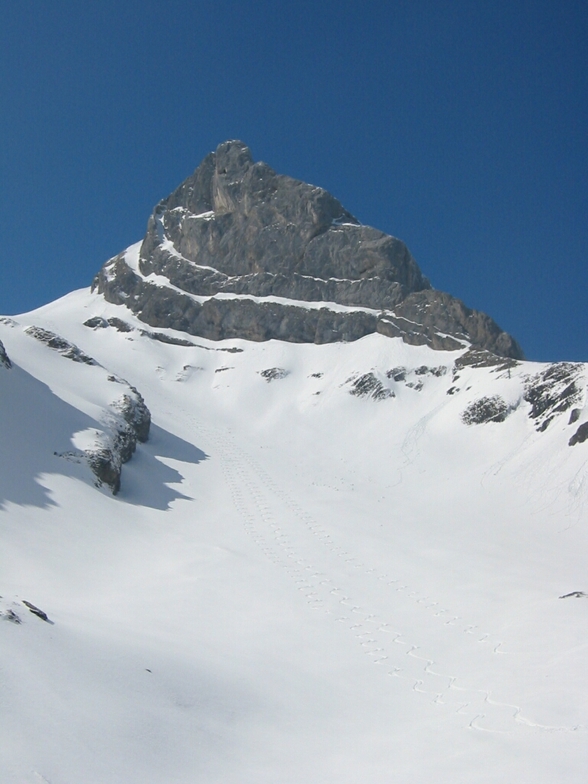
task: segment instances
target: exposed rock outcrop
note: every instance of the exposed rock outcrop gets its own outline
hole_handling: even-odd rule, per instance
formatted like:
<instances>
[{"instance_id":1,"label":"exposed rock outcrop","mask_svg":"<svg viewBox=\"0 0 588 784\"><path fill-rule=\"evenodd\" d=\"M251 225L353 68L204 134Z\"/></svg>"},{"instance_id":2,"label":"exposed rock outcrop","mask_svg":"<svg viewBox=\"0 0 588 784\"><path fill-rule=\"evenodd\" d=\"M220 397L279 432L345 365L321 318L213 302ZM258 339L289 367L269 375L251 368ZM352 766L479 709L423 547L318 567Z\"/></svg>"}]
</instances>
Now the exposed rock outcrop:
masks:
<instances>
[{"instance_id":1,"label":"exposed rock outcrop","mask_svg":"<svg viewBox=\"0 0 588 784\"><path fill-rule=\"evenodd\" d=\"M42 620L46 622L51 623L51 622L46 612L39 608L33 604L26 600L23 600L23 604L28 608L31 613L38 617Z\"/></svg>"},{"instance_id":2,"label":"exposed rock outcrop","mask_svg":"<svg viewBox=\"0 0 588 784\"><path fill-rule=\"evenodd\" d=\"M481 424L492 422L504 422L513 409L498 395L481 397L469 405L462 414L462 420L466 425Z\"/></svg>"},{"instance_id":3,"label":"exposed rock outcrop","mask_svg":"<svg viewBox=\"0 0 588 784\"><path fill-rule=\"evenodd\" d=\"M579 382L585 367L579 363L561 362L550 365L545 369L527 379L525 387L524 398L532 406L529 415L535 421L537 431L544 431L556 416L567 411L583 399L583 390Z\"/></svg>"},{"instance_id":4,"label":"exposed rock outcrop","mask_svg":"<svg viewBox=\"0 0 588 784\"><path fill-rule=\"evenodd\" d=\"M573 446L580 443L583 443L588 440L588 421L580 425L574 434L569 441L569 445Z\"/></svg>"},{"instance_id":5,"label":"exposed rock outcrop","mask_svg":"<svg viewBox=\"0 0 588 784\"><path fill-rule=\"evenodd\" d=\"M97 316L91 318L84 322L84 326L96 329L97 328L106 328L110 326L115 328L118 331L128 333L132 331L133 327L123 320L116 317L112 317L107 319Z\"/></svg>"},{"instance_id":6,"label":"exposed rock outcrop","mask_svg":"<svg viewBox=\"0 0 588 784\"><path fill-rule=\"evenodd\" d=\"M107 485L115 495L120 490L122 465L130 459L136 450L137 442L143 443L148 440L151 421L151 415L142 397L136 388L129 385L128 392L124 394L110 406L104 422L105 430L96 446L85 450L86 459L97 479L97 483Z\"/></svg>"},{"instance_id":7,"label":"exposed rock outcrop","mask_svg":"<svg viewBox=\"0 0 588 784\"><path fill-rule=\"evenodd\" d=\"M0 366L5 367L3 368L9 369L13 366L5 350L3 343L0 340Z\"/></svg>"},{"instance_id":8,"label":"exposed rock outcrop","mask_svg":"<svg viewBox=\"0 0 588 784\"><path fill-rule=\"evenodd\" d=\"M359 397L370 397L375 400L384 400L390 398L395 397L394 391L385 387L383 383L377 378L373 372L368 372L353 381L350 394Z\"/></svg>"},{"instance_id":9,"label":"exposed rock outcrop","mask_svg":"<svg viewBox=\"0 0 588 784\"><path fill-rule=\"evenodd\" d=\"M520 363L514 359L496 355L488 351L482 350L471 349L459 357L455 361L456 372L466 367L479 368L493 367L497 373L517 367Z\"/></svg>"},{"instance_id":10,"label":"exposed rock outcrop","mask_svg":"<svg viewBox=\"0 0 588 784\"><path fill-rule=\"evenodd\" d=\"M122 465L130 459L135 452L137 443L147 441L150 429L151 415L141 395L136 388L114 375L109 375L107 380L123 385L125 392L107 407L101 423L104 429L95 431L94 444L74 453L61 454L66 459L86 459L96 478L96 482L99 486L105 483L115 495L120 489ZM25 329L25 333L56 351L62 356L76 362L100 367L98 362L84 352L79 347L53 332L37 326L31 326ZM107 320L96 318L91 320L91 326L112 326L124 332L133 329L120 319L114 318Z\"/></svg>"},{"instance_id":11,"label":"exposed rock outcrop","mask_svg":"<svg viewBox=\"0 0 588 784\"><path fill-rule=\"evenodd\" d=\"M275 380L280 380L284 378L289 375L289 371L283 368L276 367L270 368L260 371L261 377L265 379L268 383ZM222 368L223 370L227 368Z\"/></svg>"},{"instance_id":12,"label":"exposed rock outcrop","mask_svg":"<svg viewBox=\"0 0 588 784\"><path fill-rule=\"evenodd\" d=\"M32 326L25 329L25 333L57 351L63 356L73 361L91 365L97 365L96 360L86 354L74 344L70 342L50 331L37 326Z\"/></svg>"},{"instance_id":13,"label":"exposed rock outcrop","mask_svg":"<svg viewBox=\"0 0 588 784\"><path fill-rule=\"evenodd\" d=\"M173 328L215 340L236 337L259 341L274 338L288 341L321 343L354 340L374 332L443 350L458 350L469 344L505 357L522 358L521 347L486 315L472 310L448 294L433 290L402 241L361 224L327 191L277 173L264 163L254 161L248 148L238 140L222 143L177 190L157 205L149 222L136 265L123 253L106 263L92 284L110 302L125 305L149 326Z\"/></svg>"}]
</instances>

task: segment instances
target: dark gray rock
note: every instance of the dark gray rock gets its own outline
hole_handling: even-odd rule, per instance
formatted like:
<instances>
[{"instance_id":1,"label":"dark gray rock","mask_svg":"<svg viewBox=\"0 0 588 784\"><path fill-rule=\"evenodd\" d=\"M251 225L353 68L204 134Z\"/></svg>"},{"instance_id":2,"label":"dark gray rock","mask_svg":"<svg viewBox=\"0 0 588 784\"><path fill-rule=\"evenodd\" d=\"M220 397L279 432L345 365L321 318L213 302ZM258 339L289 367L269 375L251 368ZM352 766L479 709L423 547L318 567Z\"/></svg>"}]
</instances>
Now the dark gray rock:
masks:
<instances>
[{"instance_id":1,"label":"dark gray rock","mask_svg":"<svg viewBox=\"0 0 588 784\"><path fill-rule=\"evenodd\" d=\"M112 317L107 320L108 324L116 329L120 332L128 333L133 331L133 327L123 320L116 317Z\"/></svg>"},{"instance_id":2,"label":"dark gray rock","mask_svg":"<svg viewBox=\"0 0 588 784\"><path fill-rule=\"evenodd\" d=\"M136 441L143 443L148 440L151 422L151 416L142 396L135 387L130 386L130 394L125 394L111 406L112 410L119 412L123 419L130 428Z\"/></svg>"},{"instance_id":3,"label":"dark gray rock","mask_svg":"<svg viewBox=\"0 0 588 784\"><path fill-rule=\"evenodd\" d=\"M186 347L194 347L197 345L191 341L167 335L163 333L153 332L145 330L141 330L141 334L146 336L151 339L170 345Z\"/></svg>"},{"instance_id":4,"label":"dark gray rock","mask_svg":"<svg viewBox=\"0 0 588 784\"><path fill-rule=\"evenodd\" d=\"M115 496L119 491L121 484L121 474L122 462L113 449L103 448L103 449L88 451L87 454L88 463L97 480L95 484L99 487L104 484L109 487Z\"/></svg>"},{"instance_id":5,"label":"dark gray rock","mask_svg":"<svg viewBox=\"0 0 588 784\"><path fill-rule=\"evenodd\" d=\"M60 353L64 357L76 362L92 365L98 365L99 363L76 346L58 335L48 330L36 326L32 326L24 330L27 334Z\"/></svg>"},{"instance_id":6,"label":"dark gray rock","mask_svg":"<svg viewBox=\"0 0 588 784\"><path fill-rule=\"evenodd\" d=\"M13 366L5 350L3 343L0 340L0 366L5 367L3 368L9 369Z\"/></svg>"},{"instance_id":7,"label":"dark gray rock","mask_svg":"<svg viewBox=\"0 0 588 784\"><path fill-rule=\"evenodd\" d=\"M429 289L409 294L394 310L394 314L383 314L378 323L378 332L391 337L402 337L405 342L415 345L427 345L438 350L460 350L469 342L478 348L487 349L502 357L522 358L522 351L516 341L509 335L501 330L493 320L485 314L468 308L459 300L444 292Z\"/></svg>"},{"instance_id":8,"label":"dark gray rock","mask_svg":"<svg viewBox=\"0 0 588 784\"><path fill-rule=\"evenodd\" d=\"M378 316L362 311L344 312L334 311L327 308L305 308L270 302L258 303L250 299L222 299L212 298L200 303L186 294L146 282L127 268L121 255L110 269L109 277L101 291L109 301L125 305L143 321L153 327L176 329L197 336L215 340L231 338L242 338L254 341L277 339L294 342L324 343L355 340L375 331ZM113 270L123 268L126 290L118 289L118 276L110 278Z\"/></svg>"},{"instance_id":9,"label":"dark gray rock","mask_svg":"<svg viewBox=\"0 0 588 784\"><path fill-rule=\"evenodd\" d=\"M514 359L498 356L486 350L471 349L456 359L455 366L456 371L463 369L464 367L481 368L486 368L490 367L494 368L499 372L517 367L520 363Z\"/></svg>"},{"instance_id":10,"label":"dark gray rock","mask_svg":"<svg viewBox=\"0 0 588 784\"><path fill-rule=\"evenodd\" d=\"M588 421L579 426L575 433L568 442L571 447L579 443L582 443L588 440Z\"/></svg>"},{"instance_id":11,"label":"dark gray rock","mask_svg":"<svg viewBox=\"0 0 588 784\"><path fill-rule=\"evenodd\" d=\"M99 329L107 328L109 325L108 321L104 318L99 316L95 316L88 319L82 324L89 328L96 329L101 328Z\"/></svg>"},{"instance_id":12,"label":"dark gray rock","mask_svg":"<svg viewBox=\"0 0 588 784\"><path fill-rule=\"evenodd\" d=\"M289 375L289 371L283 368L273 367L275 368L270 368L260 371L260 374L268 383L275 380L280 380L284 378ZM227 368L222 368L223 371Z\"/></svg>"},{"instance_id":13,"label":"dark gray rock","mask_svg":"<svg viewBox=\"0 0 588 784\"><path fill-rule=\"evenodd\" d=\"M579 383L584 367L578 363L562 362L550 365L545 369L527 379L525 386L524 399L532 405L528 415L535 421L537 431L544 431L549 425L555 416L567 411L582 399L582 389Z\"/></svg>"},{"instance_id":14,"label":"dark gray rock","mask_svg":"<svg viewBox=\"0 0 588 784\"><path fill-rule=\"evenodd\" d=\"M519 345L486 315L469 309L450 295L433 290L402 241L361 224L327 191L277 173L264 163L255 163L248 148L242 142L232 141L221 144L176 191L157 205L149 221L140 252L140 277L126 265L123 254L108 261L92 284L110 302L125 305L148 325L177 329L214 340L235 337L258 341L272 339L319 343L354 340L374 332L442 350L458 350L468 343L502 356L523 357ZM250 297L278 297L292 302L257 302L252 299L216 299L201 302L189 296L214 297L220 293ZM330 308L304 308L304 302L332 303L374 311L341 311ZM174 288L147 283L143 277L153 273L165 277Z\"/></svg>"},{"instance_id":15,"label":"dark gray rock","mask_svg":"<svg viewBox=\"0 0 588 784\"><path fill-rule=\"evenodd\" d=\"M85 321L84 326L95 329L98 328L106 328L110 326L114 327L118 331L128 333L133 331L133 327L123 320L116 317L112 317L107 319L99 316L95 316Z\"/></svg>"},{"instance_id":16,"label":"dark gray rock","mask_svg":"<svg viewBox=\"0 0 588 784\"><path fill-rule=\"evenodd\" d=\"M103 446L85 451L85 456L90 467L96 478L98 486L103 484L109 487L114 495L120 491L122 467L134 454L138 442L143 443L148 440L151 421L151 415L141 395L135 387L128 385L128 391L111 405L105 420L107 442Z\"/></svg>"},{"instance_id":17,"label":"dark gray rock","mask_svg":"<svg viewBox=\"0 0 588 784\"><path fill-rule=\"evenodd\" d=\"M407 369L404 367L397 367L387 371L386 376L392 379L397 382L405 381L407 372Z\"/></svg>"},{"instance_id":18,"label":"dark gray rock","mask_svg":"<svg viewBox=\"0 0 588 784\"><path fill-rule=\"evenodd\" d=\"M84 326L94 329L113 327L119 332L128 333L133 332L134 328L129 324L121 319L114 317L107 319L97 316L89 319L84 322ZM190 341L161 333L144 330L139 330L140 334L154 340L171 345L187 347L193 347L197 345Z\"/></svg>"},{"instance_id":19,"label":"dark gray rock","mask_svg":"<svg viewBox=\"0 0 588 784\"><path fill-rule=\"evenodd\" d=\"M394 391L386 387L371 371L362 375L353 381L350 394L359 397L370 397L375 400L379 401L395 397Z\"/></svg>"},{"instance_id":20,"label":"dark gray rock","mask_svg":"<svg viewBox=\"0 0 588 784\"><path fill-rule=\"evenodd\" d=\"M415 375L421 376L430 375L436 377L441 377L447 373L447 367L443 366L433 367L421 366L414 370Z\"/></svg>"},{"instance_id":21,"label":"dark gray rock","mask_svg":"<svg viewBox=\"0 0 588 784\"><path fill-rule=\"evenodd\" d=\"M46 612L26 600L23 600L23 604L28 608L30 612L38 617L43 620L50 623L50 620L47 615Z\"/></svg>"},{"instance_id":22,"label":"dark gray rock","mask_svg":"<svg viewBox=\"0 0 588 784\"><path fill-rule=\"evenodd\" d=\"M20 625L22 622L19 616L11 609L8 609L4 611L0 611L0 619L8 621L17 625Z\"/></svg>"},{"instance_id":23,"label":"dark gray rock","mask_svg":"<svg viewBox=\"0 0 588 784\"><path fill-rule=\"evenodd\" d=\"M504 422L513 409L498 395L494 395L480 398L469 405L462 414L461 418L465 425L482 424L492 422Z\"/></svg>"}]
</instances>

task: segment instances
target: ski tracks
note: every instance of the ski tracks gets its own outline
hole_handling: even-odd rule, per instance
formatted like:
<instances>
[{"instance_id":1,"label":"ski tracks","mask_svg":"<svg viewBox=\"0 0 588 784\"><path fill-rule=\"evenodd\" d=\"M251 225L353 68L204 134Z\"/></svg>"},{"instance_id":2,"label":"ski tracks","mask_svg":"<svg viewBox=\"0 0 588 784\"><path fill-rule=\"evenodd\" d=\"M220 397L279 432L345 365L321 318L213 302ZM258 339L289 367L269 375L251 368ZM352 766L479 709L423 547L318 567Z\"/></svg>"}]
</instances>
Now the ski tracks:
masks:
<instances>
[{"instance_id":1,"label":"ski tracks","mask_svg":"<svg viewBox=\"0 0 588 784\"><path fill-rule=\"evenodd\" d=\"M432 597L424 596L398 577L388 575L363 562L336 544L331 534L280 487L253 458L236 444L230 431L222 432L193 421L195 428L211 445L210 452L220 455L224 477L246 532L268 559L285 572L294 588L311 610L345 626L359 653L380 669L384 677L403 684L422 699L427 699L446 711L463 716L465 729L483 732L505 733L524 728L537 731L556 732L576 731L582 727L543 726L526 718L519 705L493 700L492 689L467 685L468 679L437 662L434 651L428 649L428 638L433 641L439 638L439 624L454 632L461 630L477 657L482 646L487 651L486 656L507 655L501 648L503 643L451 612ZM422 639L416 640L404 634L401 627L403 614L412 603L425 613L433 633L422 632Z\"/></svg>"}]
</instances>

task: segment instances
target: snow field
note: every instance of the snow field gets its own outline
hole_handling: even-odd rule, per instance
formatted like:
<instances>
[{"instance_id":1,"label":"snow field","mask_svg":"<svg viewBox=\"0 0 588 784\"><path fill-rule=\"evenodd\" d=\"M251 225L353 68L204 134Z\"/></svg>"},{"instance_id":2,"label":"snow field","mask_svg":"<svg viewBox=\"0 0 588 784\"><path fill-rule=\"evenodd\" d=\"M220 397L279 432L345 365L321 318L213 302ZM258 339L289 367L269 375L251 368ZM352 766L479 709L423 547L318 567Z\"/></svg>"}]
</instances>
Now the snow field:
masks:
<instances>
[{"instance_id":1,"label":"snow field","mask_svg":"<svg viewBox=\"0 0 588 784\"><path fill-rule=\"evenodd\" d=\"M0 327L0 337L17 367L0 375L3 472L16 465L2 492L0 573L4 606L14 606L23 623L0 622L3 655L0 676L4 767L8 782L154 782L285 782L495 782L500 778L536 784L584 781L587 743L585 652L588 603L559 595L584 588L586 547L585 456L581 445L570 449L566 416L538 435L522 405L504 422L466 428L458 417L469 402L490 391L515 404L529 363L502 379L490 369L462 370L457 395L447 395L453 374L426 377L421 391L385 379L388 368L451 365L456 355L413 347L375 335L353 344L322 346L192 340L202 348L172 347L135 334L81 326L90 315L116 315L136 325L128 313L82 291ZM152 437L123 468L122 489L117 498L93 487L90 472L53 456L108 403L111 385L98 383L98 370L74 364L21 333L30 322L59 333L139 389L154 417ZM397 395L382 401L350 396L348 378L373 370ZM23 598L43 607L55 625L45 623L23 609ZM289 374L268 382L260 373L282 367ZM215 349L241 347L240 354Z\"/></svg>"}]
</instances>

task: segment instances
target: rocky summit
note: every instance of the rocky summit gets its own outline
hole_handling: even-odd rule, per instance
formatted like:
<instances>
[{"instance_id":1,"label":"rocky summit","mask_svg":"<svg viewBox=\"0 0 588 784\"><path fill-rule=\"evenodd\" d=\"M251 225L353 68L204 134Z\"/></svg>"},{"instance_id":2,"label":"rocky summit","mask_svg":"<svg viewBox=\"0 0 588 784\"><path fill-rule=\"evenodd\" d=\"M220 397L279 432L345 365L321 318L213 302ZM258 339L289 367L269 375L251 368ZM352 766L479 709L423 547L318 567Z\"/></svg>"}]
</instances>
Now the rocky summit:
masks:
<instances>
[{"instance_id":1,"label":"rocky summit","mask_svg":"<svg viewBox=\"0 0 588 784\"><path fill-rule=\"evenodd\" d=\"M487 315L469 308L449 294L433 289L403 242L372 227L363 225L327 191L275 172L265 162L254 162L249 148L240 141L227 141L207 156L191 176L153 209L143 242L107 261L95 279L92 287L113 304L125 305L145 323L159 328L171 328L209 339L242 338L255 341L274 339L306 343L352 341L374 332L438 350L485 349L499 356L522 359L521 347Z\"/></svg>"}]
</instances>

